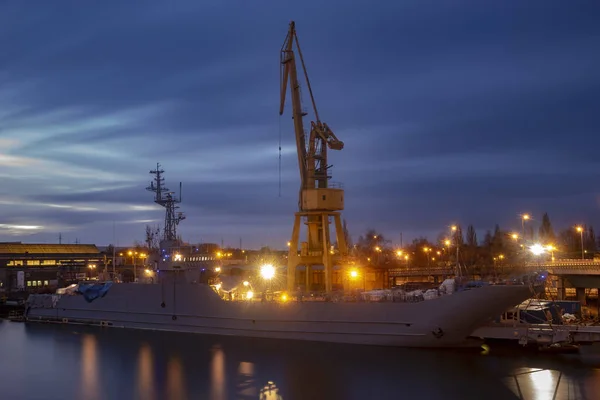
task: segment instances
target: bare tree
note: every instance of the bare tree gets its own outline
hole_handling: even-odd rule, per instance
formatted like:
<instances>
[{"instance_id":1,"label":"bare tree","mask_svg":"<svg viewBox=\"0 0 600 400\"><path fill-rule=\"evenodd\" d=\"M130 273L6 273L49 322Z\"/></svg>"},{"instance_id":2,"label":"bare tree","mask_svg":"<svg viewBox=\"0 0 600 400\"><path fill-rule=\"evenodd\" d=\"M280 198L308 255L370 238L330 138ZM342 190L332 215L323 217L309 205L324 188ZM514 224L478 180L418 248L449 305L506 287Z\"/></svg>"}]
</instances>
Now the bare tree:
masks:
<instances>
[{"instance_id":1,"label":"bare tree","mask_svg":"<svg viewBox=\"0 0 600 400\"><path fill-rule=\"evenodd\" d=\"M161 226L157 225L153 227L149 225L146 225L146 244L150 252L158 250L160 245L160 227Z\"/></svg>"}]
</instances>

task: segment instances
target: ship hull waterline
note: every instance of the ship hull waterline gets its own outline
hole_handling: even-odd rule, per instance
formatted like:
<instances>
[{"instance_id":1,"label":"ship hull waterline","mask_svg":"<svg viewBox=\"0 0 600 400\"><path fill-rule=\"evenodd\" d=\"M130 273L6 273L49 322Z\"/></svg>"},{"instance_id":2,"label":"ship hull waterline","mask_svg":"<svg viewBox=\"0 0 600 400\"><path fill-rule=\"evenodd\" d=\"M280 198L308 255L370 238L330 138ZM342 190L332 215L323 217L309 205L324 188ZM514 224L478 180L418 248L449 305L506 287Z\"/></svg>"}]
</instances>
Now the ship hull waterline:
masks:
<instances>
[{"instance_id":1,"label":"ship hull waterline","mask_svg":"<svg viewBox=\"0 0 600 400\"><path fill-rule=\"evenodd\" d=\"M330 302L225 302L209 286L189 284L163 285L115 284L106 295L89 303L80 295L61 296L56 304L50 307L27 306L26 317L27 322L54 322L70 324L86 324L137 329L144 329L232 336L401 347L463 347L473 342L467 339L476 328L510 307L530 297L530 288L524 285L504 286L486 286L415 303L395 302L368 303Z\"/></svg>"}]
</instances>

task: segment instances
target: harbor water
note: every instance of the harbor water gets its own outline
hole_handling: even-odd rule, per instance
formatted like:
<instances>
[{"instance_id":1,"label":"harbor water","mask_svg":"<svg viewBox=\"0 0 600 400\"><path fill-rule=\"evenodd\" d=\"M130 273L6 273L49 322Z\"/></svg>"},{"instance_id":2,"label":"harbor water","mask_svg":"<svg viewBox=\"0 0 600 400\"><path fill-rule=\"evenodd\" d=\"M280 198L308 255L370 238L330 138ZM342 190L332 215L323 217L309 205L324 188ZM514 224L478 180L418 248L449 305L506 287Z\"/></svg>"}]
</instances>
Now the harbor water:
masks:
<instances>
[{"instance_id":1,"label":"harbor water","mask_svg":"<svg viewBox=\"0 0 600 400\"><path fill-rule=\"evenodd\" d=\"M57 325L27 324L0 320L0 399L21 400L79 399L83 400L122 399L158 400L197 399L215 400L224 399L303 399L316 400L342 399L486 399L600 399L600 348L588 347L578 354L546 354L526 352L521 349L495 348L487 350L425 350L355 346L211 336L163 332Z\"/></svg>"}]
</instances>

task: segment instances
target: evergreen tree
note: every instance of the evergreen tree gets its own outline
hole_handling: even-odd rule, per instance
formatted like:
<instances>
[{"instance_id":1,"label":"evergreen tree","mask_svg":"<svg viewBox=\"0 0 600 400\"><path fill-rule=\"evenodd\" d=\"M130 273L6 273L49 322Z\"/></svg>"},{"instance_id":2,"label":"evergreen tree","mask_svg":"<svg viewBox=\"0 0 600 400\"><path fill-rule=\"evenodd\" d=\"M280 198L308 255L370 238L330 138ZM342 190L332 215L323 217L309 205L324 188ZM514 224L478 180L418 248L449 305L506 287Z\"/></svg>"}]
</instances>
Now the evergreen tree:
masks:
<instances>
[{"instance_id":1,"label":"evergreen tree","mask_svg":"<svg viewBox=\"0 0 600 400\"><path fill-rule=\"evenodd\" d=\"M458 224L456 232L453 233L454 237L455 245L457 245L461 248L464 244L464 239L461 226L459 225Z\"/></svg>"},{"instance_id":2,"label":"evergreen tree","mask_svg":"<svg viewBox=\"0 0 600 400\"><path fill-rule=\"evenodd\" d=\"M352 248L352 241L347 227L347 223L345 219L343 221L343 235L345 239L346 243L348 249Z\"/></svg>"},{"instance_id":3,"label":"evergreen tree","mask_svg":"<svg viewBox=\"0 0 600 400\"><path fill-rule=\"evenodd\" d=\"M498 224L496 224L494 229L494 233L492 237L492 242L491 246L492 258L497 255L503 253L504 249L504 241L505 235L501 230Z\"/></svg>"},{"instance_id":4,"label":"evergreen tree","mask_svg":"<svg viewBox=\"0 0 600 400\"><path fill-rule=\"evenodd\" d=\"M548 214L549 213L544 213L542 220L542 223L539 229L539 238L542 243L553 243L557 240L553 230Z\"/></svg>"},{"instance_id":5,"label":"evergreen tree","mask_svg":"<svg viewBox=\"0 0 600 400\"><path fill-rule=\"evenodd\" d=\"M474 228L472 224L470 224L467 229L466 236L466 248L463 253L464 255L463 259L467 264L468 266L472 266L476 264L478 249L478 245L476 233Z\"/></svg>"},{"instance_id":6,"label":"evergreen tree","mask_svg":"<svg viewBox=\"0 0 600 400\"><path fill-rule=\"evenodd\" d=\"M471 247L477 247L478 241L477 243L477 238L475 230L472 224L470 224L467 229L466 238L467 245Z\"/></svg>"},{"instance_id":7,"label":"evergreen tree","mask_svg":"<svg viewBox=\"0 0 600 400\"><path fill-rule=\"evenodd\" d=\"M595 253L597 250L597 243L595 234L594 230L592 226L590 226L586 233L586 241L585 246L588 251L588 252Z\"/></svg>"},{"instance_id":8,"label":"evergreen tree","mask_svg":"<svg viewBox=\"0 0 600 400\"><path fill-rule=\"evenodd\" d=\"M487 248L491 248L493 243L493 237L490 231L488 230L485 235L483 243L483 247Z\"/></svg>"}]
</instances>

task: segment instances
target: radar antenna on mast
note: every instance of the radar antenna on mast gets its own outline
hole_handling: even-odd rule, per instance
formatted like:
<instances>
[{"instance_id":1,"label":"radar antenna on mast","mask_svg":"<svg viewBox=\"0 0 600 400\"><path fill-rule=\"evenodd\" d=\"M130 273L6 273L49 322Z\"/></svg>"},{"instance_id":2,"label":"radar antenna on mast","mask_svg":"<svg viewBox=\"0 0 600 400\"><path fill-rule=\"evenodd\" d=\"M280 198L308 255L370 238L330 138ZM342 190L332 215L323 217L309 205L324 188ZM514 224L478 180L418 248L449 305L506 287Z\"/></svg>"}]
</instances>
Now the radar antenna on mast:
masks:
<instances>
[{"instance_id":1,"label":"radar antenna on mast","mask_svg":"<svg viewBox=\"0 0 600 400\"><path fill-rule=\"evenodd\" d=\"M180 194L179 198L176 197L174 192L170 192L164 185L163 173L166 172L161 167L158 162L156 169L149 172L155 176L154 179L146 189L147 190L155 193L155 197L154 202L165 208L165 218L163 236L163 240L168 241L177 241L177 227L180 221L185 219L184 213L176 211L179 207L178 204L181 203L181 192L182 184L180 181Z\"/></svg>"}]
</instances>

